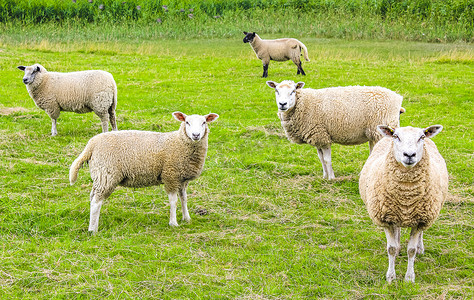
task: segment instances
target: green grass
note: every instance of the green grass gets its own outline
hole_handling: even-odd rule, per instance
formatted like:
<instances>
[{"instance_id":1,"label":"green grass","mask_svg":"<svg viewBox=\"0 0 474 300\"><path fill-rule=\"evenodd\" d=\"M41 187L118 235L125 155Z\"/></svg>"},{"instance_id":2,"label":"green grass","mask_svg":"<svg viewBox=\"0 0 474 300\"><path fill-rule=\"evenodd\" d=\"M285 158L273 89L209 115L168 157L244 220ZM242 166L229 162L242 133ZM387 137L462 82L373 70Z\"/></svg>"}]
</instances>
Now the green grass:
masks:
<instances>
[{"instance_id":1,"label":"green grass","mask_svg":"<svg viewBox=\"0 0 474 300\"><path fill-rule=\"evenodd\" d=\"M334 299L339 298L354 299L471 299L474 290L473 193L473 117L474 47L469 44L432 44L397 41L353 41L308 37L301 40L308 46L311 62L303 64L307 77L296 77L296 67L289 62L270 64L269 80L303 80L311 88L345 85L381 85L403 94L406 113L401 116L401 125L424 126L441 123L445 129L434 140L447 163L450 176L450 195L437 221L425 234L425 254L416 258L416 284L405 284L402 279L406 270L406 230L402 231L403 248L396 265L399 280L388 286L384 278L388 262L383 231L371 223L358 192L358 175L368 154L368 146L333 146L333 164L338 180L331 182L322 179L322 168L315 149L307 145L291 144L285 137L277 116L273 92L261 77L262 67L250 47L238 39L143 40L127 37L100 40L48 38L48 31L32 41L10 33L0 37L0 231L0 294L6 299L96 298L223 299ZM90 178L87 167L80 171L78 181L73 187L68 184L68 169L90 138L101 131L99 118L92 114L61 113L58 123L58 137L50 137L50 118L29 98L16 66L42 63L48 70L61 72L101 68L114 74L119 93L117 113L119 129L172 131L180 126L170 114L177 110L190 114L219 113L220 119L211 125L208 156L202 176L190 184L188 191L192 223L169 228L167 197L162 187L136 189L118 188L103 207L97 236L88 235ZM268 38L282 36L275 33Z\"/></svg>"}]
</instances>

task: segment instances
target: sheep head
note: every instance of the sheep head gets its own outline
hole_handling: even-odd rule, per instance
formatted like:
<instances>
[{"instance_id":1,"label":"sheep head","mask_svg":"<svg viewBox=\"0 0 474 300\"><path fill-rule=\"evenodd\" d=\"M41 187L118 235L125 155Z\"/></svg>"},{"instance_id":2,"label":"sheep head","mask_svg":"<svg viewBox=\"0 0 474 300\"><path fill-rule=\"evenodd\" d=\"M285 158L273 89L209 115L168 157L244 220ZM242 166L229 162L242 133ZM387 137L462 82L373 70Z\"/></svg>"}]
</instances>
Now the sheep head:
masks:
<instances>
[{"instance_id":1,"label":"sheep head","mask_svg":"<svg viewBox=\"0 0 474 300\"><path fill-rule=\"evenodd\" d=\"M256 35L256 33L254 32L251 33L243 31L245 32L242 32L246 35L243 40L244 43L249 43L249 42L251 43L255 37Z\"/></svg>"},{"instance_id":2,"label":"sheep head","mask_svg":"<svg viewBox=\"0 0 474 300\"><path fill-rule=\"evenodd\" d=\"M188 116L181 112L174 112L173 115L175 119L179 121L184 122L185 126L185 133L189 139L195 142L199 141L206 135L207 131L207 124L214 121L219 117L217 114L211 113L203 116L199 115L192 115Z\"/></svg>"},{"instance_id":3,"label":"sheep head","mask_svg":"<svg viewBox=\"0 0 474 300\"><path fill-rule=\"evenodd\" d=\"M23 79L24 84L29 84L33 83L37 75L38 74L45 70L42 66L38 64L35 64L31 66L18 66L17 68L20 70L25 72Z\"/></svg>"},{"instance_id":4,"label":"sheep head","mask_svg":"<svg viewBox=\"0 0 474 300\"><path fill-rule=\"evenodd\" d=\"M422 158L423 154L424 138L431 138L438 134L444 127L440 125L433 125L422 129L409 126L395 129L385 125L378 125L377 128L380 133L385 136L393 139L393 151L396 161L400 163L407 168L413 168Z\"/></svg>"},{"instance_id":5,"label":"sheep head","mask_svg":"<svg viewBox=\"0 0 474 300\"><path fill-rule=\"evenodd\" d=\"M266 81L267 85L275 90L276 99L278 110L283 112L288 110L294 107L296 103L296 91L303 88L305 84L304 82L299 82L295 84L294 82L289 80L285 80L280 83L279 84L273 81Z\"/></svg>"}]
</instances>

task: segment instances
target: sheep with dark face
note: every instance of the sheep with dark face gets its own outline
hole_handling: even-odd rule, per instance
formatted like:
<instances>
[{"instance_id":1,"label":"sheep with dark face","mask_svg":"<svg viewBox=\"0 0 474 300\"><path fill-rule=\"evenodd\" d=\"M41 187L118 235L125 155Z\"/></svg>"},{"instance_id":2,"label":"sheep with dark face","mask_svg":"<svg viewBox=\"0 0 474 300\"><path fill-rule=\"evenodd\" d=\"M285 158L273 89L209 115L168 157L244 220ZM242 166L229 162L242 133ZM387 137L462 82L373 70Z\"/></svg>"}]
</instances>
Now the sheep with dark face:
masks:
<instances>
[{"instance_id":1,"label":"sheep with dark face","mask_svg":"<svg viewBox=\"0 0 474 300\"><path fill-rule=\"evenodd\" d=\"M259 59L262 60L263 66L263 76L264 78L268 77L268 68L270 60L277 61L283 61L292 60L297 67L298 68L297 75L301 74L306 75L302 67L300 57L302 49L303 51L305 60L310 62L306 46L298 40L293 38L285 38L273 40L262 40L255 32L249 33L244 31L245 36L243 40L244 43L249 43Z\"/></svg>"},{"instance_id":2,"label":"sheep with dark face","mask_svg":"<svg viewBox=\"0 0 474 300\"><path fill-rule=\"evenodd\" d=\"M17 68L25 72L23 80L29 94L37 106L42 109L48 114L52 121L52 127L51 132L52 136L57 135L56 123L61 111L81 113L94 112L101 120L102 132L108 132L108 120L113 130L117 130L115 111L117 103L117 87L112 75L106 71L96 70L92 70L66 73L48 72L41 64L35 64L31 66L20 66Z\"/></svg>"},{"instance_id":3,"label":"sheep with dark face","mask_svg":"<svg viewBox=\"0 0 474 300\"><path fill-rule=\"evenodd\" d=\"M379 125L378 129L385 137L377 143L362 169L359 180L359 192L373 222L384 229L387 240L387 251L389 259L389 264L386 276L387 281L390 282L396 279L395 266L395 259L400 250L400 227L411 227L411 231L407 249L408 263L405 280L411 282L415 281L414 264L416 254L424 254L423 232L430 227L437 218L448 193L448 173L445 161L439 152L434 142L430 139L443 130L441 125L434 125L423 129L410 127L393 128L389 126Z\"/></svg>"}]
</instances>

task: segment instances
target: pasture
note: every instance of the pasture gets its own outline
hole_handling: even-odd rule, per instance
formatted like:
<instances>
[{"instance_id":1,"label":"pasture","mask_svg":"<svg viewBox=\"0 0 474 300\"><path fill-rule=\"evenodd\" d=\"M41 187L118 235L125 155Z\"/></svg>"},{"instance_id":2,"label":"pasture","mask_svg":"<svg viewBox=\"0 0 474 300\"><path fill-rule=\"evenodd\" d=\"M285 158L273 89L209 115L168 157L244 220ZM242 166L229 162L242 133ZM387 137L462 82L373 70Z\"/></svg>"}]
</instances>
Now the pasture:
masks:
<instances>
[{"instance_id":1,"label":"pasture","mask_svg":"<svg viewBox=\"0 0 474 300\"><path fill-rule=\"evenodd\" d=\"M307 76L296 76L296 67L290 62L270 62L268 80L281 81L287 79L305 82L309 88L349 85L379 85L403 94L406 113L401 116L401 125L422 127L442 123L444 131L433 139L447 163L450 179L450 195L434 225L424 233L426 253L416 257L416 284L407 284L402 280L407 260L406 249L407 231L402 229L402 251L395 264L399 280L389 285L385 280L387 261L385 234L371 222L358 192L358 175L369 153L367 144L356 146L333 146L333 165L337 179L333 181L322 180L322 169L314 147L289 143L278 120L274 93L261 77L262 67L249 45L241 43L243 36L235 35L228 39L140 40L129 37L108 41L62 40L54 36L33 41L7 36L0 38L0 257L0 294L6 299L100 298L111 299L336 299L471 299L474 294L473 104L474 46L465 43L443 44L398 41L348 40L298 37L308 48L311 61L302 63ZM170 114L175 111L191 114L218 113L220 118L210 125L209 149L203 174L188 186L188 204L192 220L173 229L168 226L169 211L168 198L162 186L138 189L117 188L102 209L98 235L88 234L90 178L87 166L80 171L78 182L70 187L68 180L69 167L91 137L101 132L99 118L93 114L62 113L58 121L58 136L50 137L50 118L34 104L21 80L23 74L16 66L42 63L50 71L105 70L113 74L118 87L117 121L119 129L171 131L180 127Z\"/></svg>"}]
</instances>

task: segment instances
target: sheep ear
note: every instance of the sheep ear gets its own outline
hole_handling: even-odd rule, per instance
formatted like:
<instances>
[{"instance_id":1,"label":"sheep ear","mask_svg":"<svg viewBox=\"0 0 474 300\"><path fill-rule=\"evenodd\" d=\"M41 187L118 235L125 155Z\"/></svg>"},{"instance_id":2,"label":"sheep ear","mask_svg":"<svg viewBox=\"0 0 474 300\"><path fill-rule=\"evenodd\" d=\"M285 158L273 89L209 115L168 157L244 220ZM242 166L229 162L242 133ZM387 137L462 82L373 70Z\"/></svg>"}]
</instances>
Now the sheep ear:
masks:
<instances>
[{"instance_id":1,"label":"sheep ear","mask_svg":"<svg viewBox=\"0 0 474 300\"><path fill-rule=\"evenodd\" d=\"M249 32L243 31L243 34L247 35L248 33Z\"/></svg>"},{"instance_id":2,"label":"sheep ear","mask_svg":"<svg viewBox=\"0 0 474 300\"><path fill-rule=\"evenodd\" d=\"M207 124L208 123L215 121L219 116L219 115L214 113L210 113L210 114L204 116L206 120Z\"/></svg>"},{"instance_id":3,"label":"sheep ear","mask_svg":"<svg viewBox=\"0 0 474 300\"><path fill-rule=\"evenodd\" d=\"M40 72L41 70L39 66L36 66L35 71L36 72Z\"/></svg>"},{"instance_id":4,"label":"sheep ear","mask_svg":"<svg viewBox=\"0 0 474 300\"><path fill-rule=\"evenodd\" d=\"M172 114L176 120L183 122L184 122L187 116L183 113L178 111L179 112L173 112Z\"/></svg>"},{"instance_id":5,"label":"sheep ear","mask_svg":"<svg viewBox=\"0 0 474 300\"><path fill-rule=\"evenodd\" d=\"M389 137L393 137L394 131L394 129L389 126L383 125L379 125L378 124L377 129L382 135Z\"/></svg>"},{"instance_id":6,"label":"sheep ear","mask_svg":"<svg viewBox=\"0 0 474 300\"><path fill-rule=\"evenodd\" d=\"M302 89L304 87L305 83L303 82L298 82L296 85L296 89Z\"/></svg>"},{"instance_id":7,"label":"sheep ear","mask_svg":"<svg viewBox=\"0 0 474 300\"><path fill-rule=\"evenodd\" d=\"M266 84L270 87L274 89L276 89L276 88L278 84L279 83L277 83L273 81L266 81Z\"/></svg>"},{"instance_id":8,"label":"sheep ear","mask_svg":"<svg viewBox=\"0 0 474 300\"><path fill-rule=\"evenodd\" d=\"M27 68L24 66L18 66L17 68L22 71L23 71Z\"/></svg>"},{"instance_id":9,"label":"sheep ear","mask_svg":"<svg viewBox=\"0 0 474 300\"><path fill-rule=\"evenodd\" d=\"M431 138L435 136L442 131L443 127L442 125L433 125L423 129L423 131L426 137Z\"/></svg>"}]
</instances>

